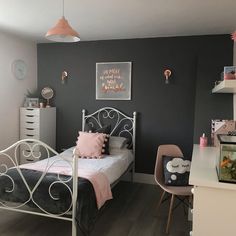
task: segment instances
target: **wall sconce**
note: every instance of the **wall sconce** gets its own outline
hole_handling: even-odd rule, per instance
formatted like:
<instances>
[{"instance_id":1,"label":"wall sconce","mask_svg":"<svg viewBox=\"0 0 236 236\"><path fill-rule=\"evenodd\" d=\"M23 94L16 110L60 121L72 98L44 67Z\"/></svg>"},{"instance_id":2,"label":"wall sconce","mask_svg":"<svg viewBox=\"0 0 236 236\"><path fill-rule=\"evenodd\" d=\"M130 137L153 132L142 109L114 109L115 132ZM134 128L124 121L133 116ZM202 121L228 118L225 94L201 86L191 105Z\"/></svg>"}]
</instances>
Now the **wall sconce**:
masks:
<instances>
[{"instance_id":1,"label":"wall sconce","mask_svg":"<svg viewBox=\"0 0 236 236\"><path fill-rule=\"evenodd\" d=\"M68 78L68 72L67 71L63 71L61 77L61 82L63 85Z\"/></svg>"},{"instance_id":2,"label":"wall sconce","mask_svg":"<svg viewBox=\"0 0 236 236\"><path fill-rule=\"evenodd\" d=\"M171 70L167 69L164 71L165 81L166 82L164 83L169 84L169 77L170 77L172 73Z\"/></svg>"}]
</instances>

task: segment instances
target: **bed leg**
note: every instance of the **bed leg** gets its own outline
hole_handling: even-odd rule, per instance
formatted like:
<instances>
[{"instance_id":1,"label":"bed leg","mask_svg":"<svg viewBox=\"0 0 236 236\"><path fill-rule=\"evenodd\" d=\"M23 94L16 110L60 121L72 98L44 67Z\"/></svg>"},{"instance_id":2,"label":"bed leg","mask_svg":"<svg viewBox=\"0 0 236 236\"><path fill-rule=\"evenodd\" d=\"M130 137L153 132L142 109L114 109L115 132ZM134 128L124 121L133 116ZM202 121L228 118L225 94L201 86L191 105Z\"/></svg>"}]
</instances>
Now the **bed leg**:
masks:
<instances>
[{"instance_id":1,"label":"bed leg","mask_svg":"<svg viewBox=\"0 0 236 236\"><path fill-rule=\"evenodd\" d=\"M72 236L77 236L77 227L75 218L73 218L72 223Z\"/></svg>"}]
</instances>

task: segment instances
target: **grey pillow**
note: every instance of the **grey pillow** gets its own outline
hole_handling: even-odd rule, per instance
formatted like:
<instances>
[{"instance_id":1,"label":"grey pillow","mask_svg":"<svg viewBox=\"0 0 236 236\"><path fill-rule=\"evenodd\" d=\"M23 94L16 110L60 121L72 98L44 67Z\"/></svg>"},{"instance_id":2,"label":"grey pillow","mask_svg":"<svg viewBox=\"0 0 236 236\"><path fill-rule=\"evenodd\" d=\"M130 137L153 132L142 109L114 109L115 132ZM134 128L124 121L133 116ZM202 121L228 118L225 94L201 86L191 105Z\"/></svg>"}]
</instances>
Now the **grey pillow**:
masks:
<instances>
[{"instance_id":1,"label":"grey pillow","mask_svg":"<svg viewBox=\"0 0 236 236\"><path fill-rule=\"evenodd\" d=\"M163 156L163 168L165 183L166 185L175 186L185 186L189 185L189 175L190 171L191 161L181 157Z\"/></svg>"},{"instance_id":2,"label":"grey pillow","mask_svg":"<svg viewBox=\"0 0 236 236\"><path fill-rule=\"evenodd\" d=\"M127 138L118 136L110 136L109 145L110 148L114 148L121 149L125 147L128 141Z\"/></svg>"}]
</instances>

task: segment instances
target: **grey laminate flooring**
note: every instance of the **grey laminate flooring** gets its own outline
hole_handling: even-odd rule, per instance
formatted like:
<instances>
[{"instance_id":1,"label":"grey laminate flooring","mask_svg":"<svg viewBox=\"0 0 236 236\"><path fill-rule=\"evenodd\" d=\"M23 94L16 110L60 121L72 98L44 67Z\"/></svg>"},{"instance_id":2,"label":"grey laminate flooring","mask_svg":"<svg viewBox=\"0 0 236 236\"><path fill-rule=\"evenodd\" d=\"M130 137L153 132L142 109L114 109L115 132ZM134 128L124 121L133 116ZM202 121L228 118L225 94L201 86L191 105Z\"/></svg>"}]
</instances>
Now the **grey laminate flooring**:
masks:
<instances>
[{"instance_id":1,"label":"grey laminate flooring","mask_svg":"<svg viewBox=\"0 0 236 236\"><path fill-rule=\"evenodd\" d=\"M106 207L101 212L91 236L162 236L167 235L164 233L166 224L168 208L168 203L166 202L162 204L160 211L157 215L155 208L160 196L160 190L158 186L152 185L124 182L120 182L114 189L113 193L114 199L108 203ZM26 214L11 212L4 210L0 210L0 236L71 236L71 224L68 222ZM182 207L179 207L174 211L169 236L185 236L189 235L191 221L189 223Z\"/></svg>"}]
</instances>

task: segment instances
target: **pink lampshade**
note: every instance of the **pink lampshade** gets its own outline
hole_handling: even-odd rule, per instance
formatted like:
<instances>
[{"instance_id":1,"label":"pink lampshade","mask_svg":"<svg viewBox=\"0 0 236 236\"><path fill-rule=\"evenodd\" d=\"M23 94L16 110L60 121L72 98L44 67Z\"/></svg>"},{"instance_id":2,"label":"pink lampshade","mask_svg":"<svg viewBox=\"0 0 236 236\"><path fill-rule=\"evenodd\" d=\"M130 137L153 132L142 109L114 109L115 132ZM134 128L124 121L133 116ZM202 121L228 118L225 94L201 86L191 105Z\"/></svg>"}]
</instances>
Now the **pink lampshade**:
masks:
<instances>
[{"instance_id":1,"label":"pink lampshade","mask_svg":"<svg viewBox=\"0 0 236 236\"><path fill-rule=\"evenodd\" d=\"M235 41L236 41L236 31L234 31L231 35L231 39Z\"/></svg>"},{"instance_id":2,"label":"pink lampshade","mask_svg":"<svg viewBox=\"0 0 236 236\"><path fill-rule=\"evenodd\" d=\"M76 42L80 41L79 35L69 24L65 17L63 16L57 23L55 26L48 31L45 37L50 40L57 42Z\"/></svg>"}]
</instances>

